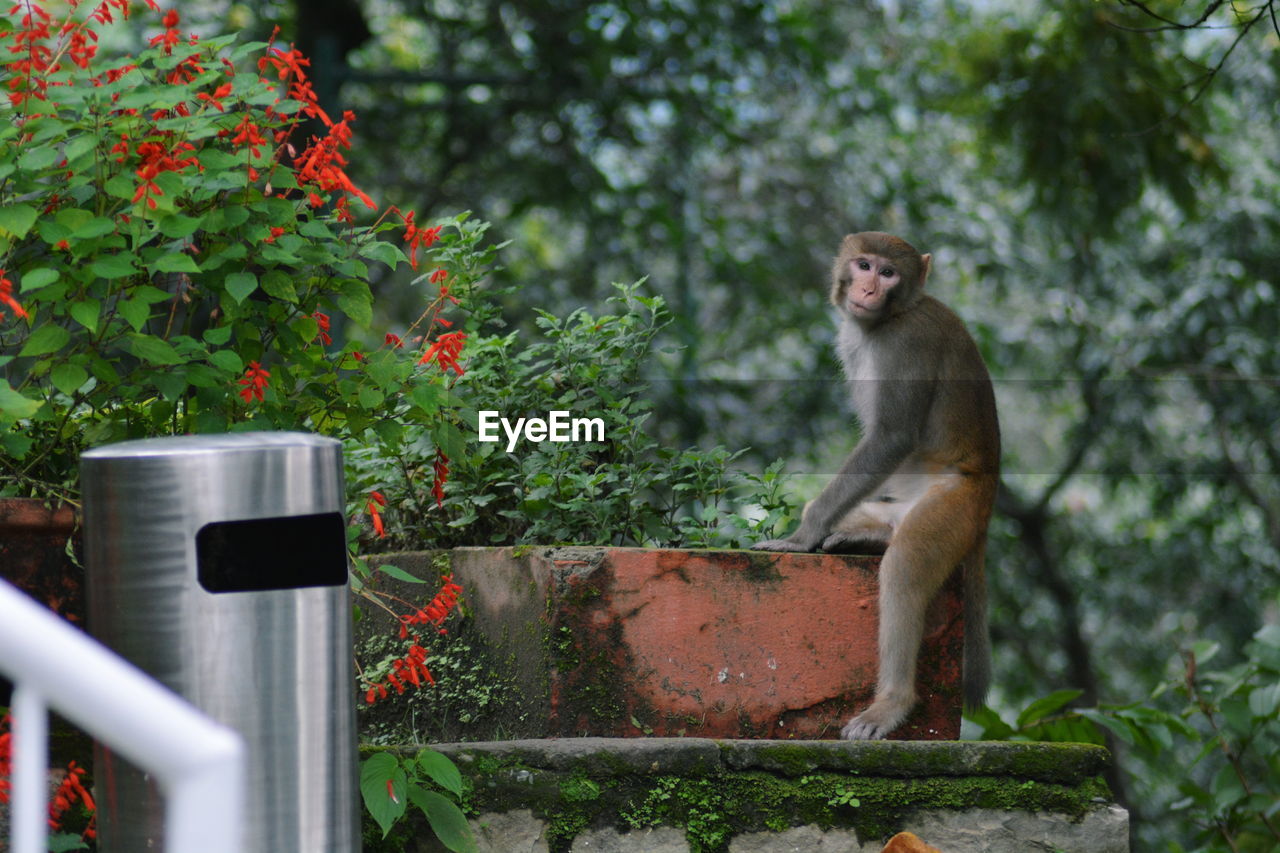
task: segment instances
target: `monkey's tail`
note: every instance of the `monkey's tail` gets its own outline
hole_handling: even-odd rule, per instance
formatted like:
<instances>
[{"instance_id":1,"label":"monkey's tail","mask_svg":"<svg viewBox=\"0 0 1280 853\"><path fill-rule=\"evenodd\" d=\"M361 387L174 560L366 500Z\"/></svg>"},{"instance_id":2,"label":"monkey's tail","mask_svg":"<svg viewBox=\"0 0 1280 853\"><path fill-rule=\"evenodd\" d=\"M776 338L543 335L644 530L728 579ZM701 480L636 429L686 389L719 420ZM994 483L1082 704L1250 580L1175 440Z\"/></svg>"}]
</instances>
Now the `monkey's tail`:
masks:
<instances>
[{"instance_id":1,"label":"monkey's tail","mask_svg":"<svg viewBox=\"0 0 1280 853\"><path fill-rule=\"evenodd\" d=\"M986 541L984 536L964 562L964 612L965 632L963 666L963 683L964 703L966 710L976 710L984 705L991 679L991 652L988 629L987 594L985 571L985 553Z\"/></svg>"}]
</instances>

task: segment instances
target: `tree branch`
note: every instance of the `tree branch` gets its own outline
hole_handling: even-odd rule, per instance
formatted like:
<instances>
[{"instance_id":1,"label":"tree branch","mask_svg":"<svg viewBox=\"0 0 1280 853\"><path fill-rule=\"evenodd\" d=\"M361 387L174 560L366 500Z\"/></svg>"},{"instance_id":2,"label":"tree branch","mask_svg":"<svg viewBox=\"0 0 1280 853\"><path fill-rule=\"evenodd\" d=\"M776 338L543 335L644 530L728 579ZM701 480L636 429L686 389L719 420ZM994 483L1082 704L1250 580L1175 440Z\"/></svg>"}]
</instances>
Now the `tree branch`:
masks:
<instances>
[{"instance_id":1,"label":"tree branch","mask_svg":"<svg viewBox=\"0 0 1280 853\"><path fill-rule=\"evenodd\" d=\"M1212 0L1199 19L1190 24L1183 24L1164 17L1150 9L1146 4L1137 0L1120 0L1121 5L1134 7L1153 19L1160 21L1166 26L1147 28L1135 28L1109 22L1116 28L1132 32L1156 32L1172 30L1186 30L1198 28L1219 8L1225 4L1225 0Z\"/></svg>"}]
</instances>

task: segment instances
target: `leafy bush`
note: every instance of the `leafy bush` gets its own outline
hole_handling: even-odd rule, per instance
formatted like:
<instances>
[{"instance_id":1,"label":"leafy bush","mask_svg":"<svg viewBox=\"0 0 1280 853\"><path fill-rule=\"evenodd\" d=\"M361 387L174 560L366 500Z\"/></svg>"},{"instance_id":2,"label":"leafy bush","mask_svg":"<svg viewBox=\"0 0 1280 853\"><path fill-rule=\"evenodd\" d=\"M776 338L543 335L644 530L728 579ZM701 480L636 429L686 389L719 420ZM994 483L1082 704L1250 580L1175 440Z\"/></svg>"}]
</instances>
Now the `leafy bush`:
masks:
<instances>
[{"instance_id":1,"label":"leafy bush","mask_svg":"<svg viewBox=\"0 0 1280 853\"><path fill-rule=\"evenodd\" d=\"M445 355L456 358L467 336L439 316L481 277L492 250L477 247L482 228L462 217L419 229L412 214L388 207L372 225L356 224L355 208L377 209L345 174L353 114L330 117L320 108L304 69L310 62L293 48L184 34L173 9L163 16L161 32L133 57L97 51L108 24L130 16L130 0L106 0L94 5L28 3L15 5L0 22L9 90L0 106L0 375L0 495L45 497L77 502L76 460L85 447L132 438L235 429L305 429L359 441L394 441L401 419L440 428L435 387L445 383ZM378 333L371 348L332 339L373 322L370 265L417 266L424 260L422 305L414 347L396 347ZM402 228L409 254L381 235Z\"/></svg>"},{"instance_id":2,"label":"leafy bush","mask_svg":"<svg viewBox=\"0 0 1280 853\"><path fill-rule=\"evenodd\" d=\"M1061 691L1031 704L1011 726L987 708L969 717L982 728L981 739L1104 742L1103 730L1110 731L1123 746L1127 759L1138 764L1131 778L1138 788L1156 788L1152 780L1178 779L1179 800L1156 805L1160 812L1145 817L1167 829L1176 823L1180 841L1169 844L1171 853L1270 853L1280 848L1280 625L1268 624L1255 633L1241 662L1213 671L1203 667L1221 652L1217 644L1201 643L1183 654L1175 675L1160 685L1147 701L1123 706L1104 706L1092 709L1064 710L1080 691ZM1176 710L1166 708L1174 697Z\"/></svg>"},{"instance_id":3,"label":"leafy bush","mask_svg":"<svg viewBox=\"0 0 1280 853\"><path fill-rule=\"evenodd\" d=\"M519 333L479 335L469 339L465 370L447 394L466 437L443 449L449 459L449 492L438 502L431 491L438 443L409 424L394 455L368 446L348 449L349 479L387 498L386 538L377 547L391 549L567 542L584 544L706 547L736 547L768 533L788 514L778 462L759 475L731 470L739 454L722 448L678 450L661 444L644 429L653 409L647 398L643 370L657 335L671 319L661 298L641 295L639 284L621 287L610 301L623 310L598 317L581 308L562 318L539 310L536 322L542 337L526 342ZM598 417L604 422L604 440L581 443L520 443L510 453L501 429L498 443L477 442L480 410L495 410L511 420L567 410L575 417ZM749 505L755 514L748 518L736 511Z\"/></svg>"}]
</instances>

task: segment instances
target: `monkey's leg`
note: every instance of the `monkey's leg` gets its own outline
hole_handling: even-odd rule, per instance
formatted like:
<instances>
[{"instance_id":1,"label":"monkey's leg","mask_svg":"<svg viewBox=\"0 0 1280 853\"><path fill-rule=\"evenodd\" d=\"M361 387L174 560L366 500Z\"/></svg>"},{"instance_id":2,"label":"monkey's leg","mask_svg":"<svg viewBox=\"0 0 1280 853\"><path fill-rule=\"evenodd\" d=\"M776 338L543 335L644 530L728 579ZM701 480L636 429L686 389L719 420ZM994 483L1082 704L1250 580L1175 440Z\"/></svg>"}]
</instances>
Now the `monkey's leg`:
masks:
<instances>
[{"instance_id":1,"label":"monkey's leg","mask_svg":"<svg viewBox=\"0 0 1280 853\"><path fill-rule=\"evenodd\" d=\"M966 480L951 485L934 487L905 515L882 559L879 576L879 672L875 700L865 711L851 719L841 731L845 739L881 739L901 724L916 702L915 681L917 661L928 605L952 570L970 554L982 533L973 509L977 496Z\"/></svg>"},{"instance_id":2,"label":"monkey's leg","mask_svg":"<svg viewBox=\"0 0 1280 853\"><path fill-rule=\"evenodd\" d=\"M876 500L859 504L836 523L832 532L821 544L821 550L830 553L862 553L883 554L891 539L896 519L892 500Z\"/></svg>"}]
</instances>

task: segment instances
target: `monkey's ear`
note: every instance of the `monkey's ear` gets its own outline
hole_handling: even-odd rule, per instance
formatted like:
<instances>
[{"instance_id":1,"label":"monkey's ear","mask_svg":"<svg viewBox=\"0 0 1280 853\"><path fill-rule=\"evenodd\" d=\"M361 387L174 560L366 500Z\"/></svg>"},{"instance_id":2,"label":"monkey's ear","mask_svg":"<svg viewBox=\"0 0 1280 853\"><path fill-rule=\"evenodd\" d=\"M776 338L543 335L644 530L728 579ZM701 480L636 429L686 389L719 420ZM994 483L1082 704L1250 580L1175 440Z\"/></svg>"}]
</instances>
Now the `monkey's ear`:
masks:
<instances>
[{"instance_id":1,"label":"monkey's ear","mask_svg":"<svg viewBox=\"0 0 1280 853\"><path fill-rule=\"evenodd\" d=\"M923 288L931 269L931 253L921 254L921 259L920 287Z\"/></svg>"}]
</instances>

